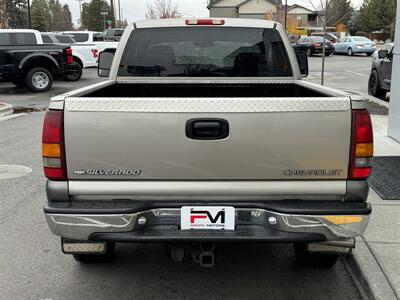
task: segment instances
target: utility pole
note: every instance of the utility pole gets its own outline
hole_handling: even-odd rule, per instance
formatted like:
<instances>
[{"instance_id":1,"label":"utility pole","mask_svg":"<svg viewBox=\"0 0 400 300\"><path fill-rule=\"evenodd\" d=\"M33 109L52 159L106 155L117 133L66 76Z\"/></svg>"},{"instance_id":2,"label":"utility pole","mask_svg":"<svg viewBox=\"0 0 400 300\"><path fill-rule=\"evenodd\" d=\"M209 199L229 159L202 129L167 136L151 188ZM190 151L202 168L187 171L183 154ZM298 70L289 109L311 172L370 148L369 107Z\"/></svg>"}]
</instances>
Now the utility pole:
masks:
<instances>
[{"instance_id":1,"label":"utility pole","mask_svg":"<svg viewBox=\"0 0 400 300\"><path fill-rule=\"evenodd\" d=\"M285 14L284 25L286 31L287 29L287 15L288 9L287 0L285 0Z\"/></svg>"},{"instance_id":2,"label":"utility pole","mask_svg":"<svg viewBox=\"0 0 400 300\"><path fill-rule=\"evenodd\" d=\"M118 27L122 28L120 27L122 27L121 12L121 7L120 0L118 0L118 15L119 25Z\"/></svg>"},{"instance_id":3,"label":"utility pole","mask_svg":"<svg viewBox=\"0 0 400 300\"><path fill-rule=\"evenodd\" d=\"M82 9L81 2L85 1L83 0L75 0L78 1L79 5L80 18L79 21L80 29L82 26Z\"/></svg>"},{"instance_id":4,"label":"utility pole","mask_svg":"<svg viewBox=\"0 0 400 300\"><path fill-rule=\"evenodd\" d=\"M30 0L27 1L28 15L28 25L29 29L32 29L31 15L31 11Z\"/></svg>"},{"instance_id":5,"label":"utility pole","mask_svg":"<svg viewBox=\"0 0 400 300\"><path fill-rule=\"evenodd\" d=\"M111 24L112 28L115 28L115 22L114 7L114 0L110 0L111 16L111 22L112 20Z\"/></svg>"}]
</instances>

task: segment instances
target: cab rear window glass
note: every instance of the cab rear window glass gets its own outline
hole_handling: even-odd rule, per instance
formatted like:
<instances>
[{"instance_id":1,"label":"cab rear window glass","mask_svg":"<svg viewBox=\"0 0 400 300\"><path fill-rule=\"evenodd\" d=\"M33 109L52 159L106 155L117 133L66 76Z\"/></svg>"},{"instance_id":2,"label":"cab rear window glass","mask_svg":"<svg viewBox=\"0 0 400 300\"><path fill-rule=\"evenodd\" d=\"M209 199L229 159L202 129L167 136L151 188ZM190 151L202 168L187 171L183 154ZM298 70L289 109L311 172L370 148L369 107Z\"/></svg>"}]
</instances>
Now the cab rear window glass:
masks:
<instances>
[{"instance_id":1,"label":"cab rear window glass","mask_svg":"<svg viewBox=\"0 0 400 300\"><path fill-rule=\"evenodd\" d=\"M68 36L58 35L55 37L59 43L67 43L72 44L70 43L75 43L74 39Z\"/></svg>"},{"instance_id":2,"label":"cab rear window glass","mask_svg":"<svg viewBox=\"0 0 400 300\"><path fill-rule=\"evenodd\" d=\"M6 46L10 45L10 37L8 33L0 33L0 46Z\"/></svg>"},{"instance_id":3,"label":"cab rear window glass","mask_svg":"<svg viewBox=\"0 0 400 300\"><path fill-rule=\"evenodd\" d=\"M204 77L280 77L291 76L292 72L286 49L278 32L274 29L252 28L208 27L184 27L180 28L155 28L139 29L132 32L124 51L118 73L119 76Z\"/></svg>"},{"instance_id":4,"label":"cab rear window glass","mask_svg":"<svg viewBox=\"0 0 400 300\"><path fill-rule=\"evenodd\" d=\"M36 37L34 33L12 33L11 36L11 42L16 45L32 45L37 44Z\"/></svg>"},{"instance_id":5,"label":"cab rear window glass","mask_svg":"<svg viewBox=\"0 0 400 300\"><path fill-rule=\"evenodd\" d=\"M104 37L102 33L95 33L97 34L93 34L93 40L94 42L99 41L104 41Z\"/></svg>"},{"instance_id":6,"label":"cab rear window glass","mask_svg":"<svg viewBox=\"0 0 400 300\"><path fill-rule=\"evenodd\" d=\"M43 44L44 43L52 43L52 41L50 37L46 35L42 35Z\"/></svg>"},{"instance_id":7,"label":"cab rear window glass","mask_svg":"<svg viewBox=\"0 0 400 300\"><path fill-rule=\"evenodd\" d=\"M75 40L77 41L75 42L84 42L88 41L89 37L89 34L85 33L71 33L71 35L73 35Z\"/></svg>"}]
</instances>

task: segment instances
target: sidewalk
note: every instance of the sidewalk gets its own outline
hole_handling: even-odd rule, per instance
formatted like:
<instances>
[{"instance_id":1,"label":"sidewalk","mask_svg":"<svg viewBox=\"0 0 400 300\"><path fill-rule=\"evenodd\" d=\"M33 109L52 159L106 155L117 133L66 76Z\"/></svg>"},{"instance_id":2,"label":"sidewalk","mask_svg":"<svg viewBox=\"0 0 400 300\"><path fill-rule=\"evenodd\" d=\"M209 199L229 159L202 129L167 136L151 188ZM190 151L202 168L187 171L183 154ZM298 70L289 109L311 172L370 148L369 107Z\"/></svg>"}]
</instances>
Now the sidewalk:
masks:
<instances>
[{"instance_id":1,"label":"sidewalk","mask_svg":"<svg viewBox=\"0 0 400 300\"><path fill-rule=\"evenodd\" d=\"M368 200L372 205L373 212L368 226L366 231L362 237L357 239L357 243L356 247L353 251L353 256L350 260L354 259L353 263L359 268L360 273L359 275L361 283L366 283L371 297L375 299L399 299L400 293L400 200L383 200L371 187ZM388 116L383 115L372 115L372 120L374 131L374 156L400 156L400 143L399 143L387 136L387 128Z\"/></svg>"}]
</instances>

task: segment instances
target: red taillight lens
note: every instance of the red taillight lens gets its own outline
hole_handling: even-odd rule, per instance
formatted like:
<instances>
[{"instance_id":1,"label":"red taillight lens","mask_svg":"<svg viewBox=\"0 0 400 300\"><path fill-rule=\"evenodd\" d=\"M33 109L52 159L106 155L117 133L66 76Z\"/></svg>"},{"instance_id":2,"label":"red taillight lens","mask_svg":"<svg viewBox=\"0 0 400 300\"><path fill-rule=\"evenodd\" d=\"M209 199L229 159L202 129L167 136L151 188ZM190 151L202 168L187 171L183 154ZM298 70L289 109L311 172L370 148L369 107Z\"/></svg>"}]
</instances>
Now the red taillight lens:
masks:
<instances>
[{"instance_id":1,"label":"red taillight lens","mask_svg":"<svg viewBox=\"0 0 400 300\"><path fill-rule=\"evenodd\" d=\"M94 58L98 58L98 49L91 49L92 54Z\"/></svg>"},{"instance_id":2,"label":"red taillight lens","mask_svg":"<svg viewBox=\"0 0 400 300\"><path fill-rule=\"evenodd\" d=\"M185 19L185 24L188 25L223 25L225 24L225 20L221 19L187 19L186 21Z\"/></svg>"},{"instance_id":3,"label":"red taillight lens","mask_svg":"<svg viewBox=\"0 0 400 300\"><path fill-rule=\"evenodd\" d=\"M67 59L67 63L70 64L73 62L72 50L71 48L67 48L66 51Z\"/></svg>"},{"instance_id":4,"label":"red taillight lens","mask_svg":"<svg viewBox=\"0 0 400 300\"><path fill-rule=\"evenodd\" d=\"M353 110L353 124L355 131L355 142L358 143L372 143L373 141L373 136L372 125L371 121L370 116L367 110Z\"/></svg>"},{"instance_id":5,"label":"red taillight lens","mask_svg":"<svg viewBox=\"0 0 400 300\"><path fill-rule=\"evenodd\" d=\"M365 179L369 177L371 173L371 158L373 155L373 131L370 116L367 110L363 109L364 110L352 110L352 129L351 152L349 171L348 175L349 179L355 179L360 180Z\"/></svg>"},{"instance_id":6,"label":"red taillight lens","mask_svg":"<svg viewBox=\"0 0 400 300\"><path fill-rule=\"evenodd\" d=\"M44 121L42 137L42 152L44 171L46 177L51 180L66 180L67 178L65 155L64 142L63 117L63 111L54 110L50 110L46 112Z\"/></svg>"}]
</instances>

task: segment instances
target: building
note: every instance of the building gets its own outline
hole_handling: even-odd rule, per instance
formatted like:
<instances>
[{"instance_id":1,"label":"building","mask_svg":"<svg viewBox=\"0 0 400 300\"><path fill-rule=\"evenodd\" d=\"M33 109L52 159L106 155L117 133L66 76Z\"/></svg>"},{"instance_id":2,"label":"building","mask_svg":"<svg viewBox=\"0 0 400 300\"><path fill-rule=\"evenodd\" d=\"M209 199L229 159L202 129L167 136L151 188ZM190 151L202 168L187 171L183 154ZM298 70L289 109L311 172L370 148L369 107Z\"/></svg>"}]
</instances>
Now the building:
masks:
<instances>
[{"instance_id":1,"label":"building","mask_svg":"<svg viewBox=\"0 0 400 300\"><path fill-rule=\"evenodd\" d=\"M273 20L284 23L285 5L282 4L282 0L210 0L210 4L208 6L210 13L210 17L248 18L253 19L266 19ZM302 6L296 4L287 7L288 20L294 20L297 24L297 26L304 27L319 27L320 23L316 12Z\"/></svg>"}]
</instances>

